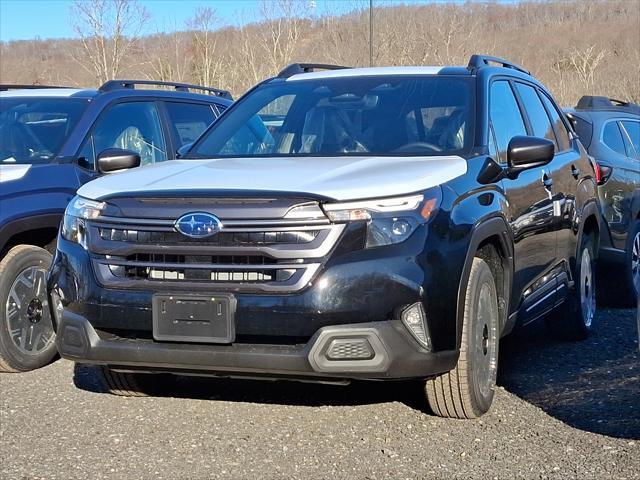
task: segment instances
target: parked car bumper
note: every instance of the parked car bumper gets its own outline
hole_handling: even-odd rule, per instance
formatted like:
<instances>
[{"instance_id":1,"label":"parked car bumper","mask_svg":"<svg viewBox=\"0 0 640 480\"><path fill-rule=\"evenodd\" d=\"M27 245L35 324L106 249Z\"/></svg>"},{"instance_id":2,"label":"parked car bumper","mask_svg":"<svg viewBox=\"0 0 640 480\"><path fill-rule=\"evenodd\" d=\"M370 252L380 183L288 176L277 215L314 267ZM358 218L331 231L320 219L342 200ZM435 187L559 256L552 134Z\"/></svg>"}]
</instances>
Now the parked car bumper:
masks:
<instances>
[{"instance_id":1,"label":"parked car bumper","mask_svg":"<svg viewBox=\"0 0 640 480\"><path fill-rule=\"evenodd\" d=\"M407 332L401 322L396 320L325 327L318 330L307 343L294 345L242 344L218 345L159 342L149 339L128 339L97 332L86 318L66 311L58 328L57 345L62 357L79 363L106 364L115 369L142 371L159 371L183 374L206 374L224 376L260 376L285 378L346 379L379 379L426 378L449 370L456 365L458 351L427 352ZM344 358L344 352L350 349L361 358Z\"/></svg>"}]
</instances>

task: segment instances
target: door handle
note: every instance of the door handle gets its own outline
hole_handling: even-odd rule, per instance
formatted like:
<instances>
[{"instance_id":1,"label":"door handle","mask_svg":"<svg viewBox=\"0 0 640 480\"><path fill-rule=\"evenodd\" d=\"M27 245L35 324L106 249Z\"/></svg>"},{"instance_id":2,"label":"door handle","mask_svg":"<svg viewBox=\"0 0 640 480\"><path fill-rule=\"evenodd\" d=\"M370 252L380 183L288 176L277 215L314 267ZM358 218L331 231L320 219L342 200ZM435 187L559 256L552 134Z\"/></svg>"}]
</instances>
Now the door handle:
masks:
<instances>
[{"instance_id":1,"label":"door handle","mask_svg":"<svg viewBox=\"0 0 640 480\"><path fill-rule=\"evenodd\" d=\"M571 172L574 178L577 179L580 177L580 173L581 173L580 169L578 168L574 165L572 165L571 168Z\"/></svg>"}]
</instances>

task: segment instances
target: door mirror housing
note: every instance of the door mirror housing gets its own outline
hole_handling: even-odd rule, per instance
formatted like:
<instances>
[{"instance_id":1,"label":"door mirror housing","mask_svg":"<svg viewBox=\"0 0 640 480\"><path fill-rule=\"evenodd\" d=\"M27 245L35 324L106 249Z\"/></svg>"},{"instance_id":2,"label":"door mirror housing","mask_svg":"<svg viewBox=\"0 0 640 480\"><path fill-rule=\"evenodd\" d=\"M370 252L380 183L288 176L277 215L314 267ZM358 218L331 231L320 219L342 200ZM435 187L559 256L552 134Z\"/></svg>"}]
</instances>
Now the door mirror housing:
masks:
<instances>
[{"instance_id":1,"label":"door mirror housing","mask_svg":"<svg viewBox=\"0 0 640 480\"><path fill-rule=\"evenodd\" d=\"M188 153L192 146L193 146L194 142L190 142L183 145L177 149L176 156L177 159L184 158L184 156Z\"/></svg>"},{"instance_id":2,"label":"door mirror housing","mask_svg":"<svg viewBox=\"0 0 640 480\"><path fill-rule=\"evenodd\" d=\"M113 172L114 171L133 168L140 166L141 162L140 155L134 151L116 148L112 148L102 151L98 156L97 162L98 164L98 170L103 173Z\"/></svg>"},{"instance_id":3,"label":"door mirror housing","mask_svg":"<svg viewBox=\"0 0 640 480\"><path fill-rule=\"evenodd\" d=\"M553 142L547 139L543 138L528 136L515 136L510 141L508 145L507 158L509 169L511 173L515 173L524 170L538 167L546 165L552 161L555 154L555 146Z\"/></svg>"},{"instance_id":4,"label":"door mirror housing","mask_svg":"<svg viewBox=\"0 0 640 480\"><path fill-rule=\"evenodd\" d=\"M552 141L545 138L521 136L517 136L512 138L507 149L507 160L509 167L521 170L538 167L548 164L552 160L556 152L556 148Z\"/></svg>"}]
</instances>

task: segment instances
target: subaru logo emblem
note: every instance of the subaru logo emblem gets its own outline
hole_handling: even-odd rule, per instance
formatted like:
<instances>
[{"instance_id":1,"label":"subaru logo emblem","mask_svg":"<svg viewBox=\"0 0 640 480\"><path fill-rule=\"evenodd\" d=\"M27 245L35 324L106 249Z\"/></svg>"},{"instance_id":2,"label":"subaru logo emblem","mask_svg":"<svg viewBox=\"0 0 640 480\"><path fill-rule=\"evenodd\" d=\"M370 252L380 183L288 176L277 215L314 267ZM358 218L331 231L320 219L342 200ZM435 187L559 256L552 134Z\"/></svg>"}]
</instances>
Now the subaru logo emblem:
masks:
<instances>
[{"instance_id":1,"label":"subaru logo emblem","mask_svg":"<svg viewBox=\"0 0 640 480\"><path fill-rule=\"evenodd\" d=\"M211 236L220 231L222 227L222 223L216 216L206 213L189 213L181 217L176 221L175 226L176 230L186 236L193 238L203 238Z\"/></svg>"}]
</instances>

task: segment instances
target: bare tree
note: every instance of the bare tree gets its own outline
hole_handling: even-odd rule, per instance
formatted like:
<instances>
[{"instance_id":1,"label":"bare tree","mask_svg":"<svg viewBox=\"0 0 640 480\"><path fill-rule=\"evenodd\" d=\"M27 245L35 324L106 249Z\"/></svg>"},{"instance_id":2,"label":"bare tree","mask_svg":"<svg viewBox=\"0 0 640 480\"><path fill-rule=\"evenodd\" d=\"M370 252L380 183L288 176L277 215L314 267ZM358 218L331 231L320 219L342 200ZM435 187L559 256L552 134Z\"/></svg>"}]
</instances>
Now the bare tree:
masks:
<instances>
[{"instance_id":1,"label":"bare tree","mask_svg":"<svg viewBox=\"0 0 640 480\"><path fill-rule=\"evenodd\" d=\"M591 88L594 83L594 75L599 65L606 55L606 49L597 49L595 44L583 49L573 47L569 53L568 60L586 88Z\"/></svg>"},{"instance_id":2,"label":"bare tree","mask_svg":"<svg viewBox=\"0 0 640 480\"><path fill-rule=\"evenodd\" d=\"M81 48L73 53L73 57L87 72L91 73L99 84L119 76L126 58L132 51L141 29L145 25L149 18L148 12L134 0L75 0L71 9L73 29L81 40Z\"/></svg>"},{"instance_id":3,"label":"bare tree","mask_svg":"<svg viewBox=\"0 0 640 480\"><path fill-rule=\"evenodd\" d=\"M260 9L264 27L260 32L262 37L260 44L270 73L275 73L284 66L292 61L294 53L303 36L308 3L298 0L262 0Z\"/></svg>"},{"instance_id":4,"label":"bare tree","mask_svg":"<svg viewBox=\"0 0 640 480\"><path fill-rule=\"evenodd\" d=\"M165 81L177 81L182 82L186 80L189 73L189 58L187 54L189 40L184 32L181 32L175 27L171 33L160 33L150 38L145 40L145 53L149 70L144 73L150 79Z\"/></svg>"},{"instance_id":5,"label":"bare tree","mask_svg":"<svg viewBox=\"0 0 640 480\"><path fill-rule=\"evenodd\" d=\"M218 37L213 30L219 24L215 10L208 7L199 7L196 11L194 17L187 22L187 27L192 31L190 48L191 56L191 66L194 80L203 85L212 85L217 77L222 65L217 49Z\"/></svg>"},{"instance_id":6,"label":"bare tree","mask_svg":"<svg viewBox=\"0 0 640 480\"><path fill-rule=\"evenodd\" d=\"M73 22L83 34L73 39L0 42L0 78L3 83L54 83L72 85L92 85L117 75L201 82L215 85L240 94L255 83L275 73L288 63L298 60L361 66L369 64L369 0L342 0L339 8L332 2L318 2L323 12L313 13L310 0L265 0L260 11L238 21L243 27L226 26L217 20L214 10L196 10L187 29L171 24L164 30L171 32L136 38L147 15L132 14L138 7L134 0L81 0L75 4ZM495 54L525 65L546 85L562 105L573 105L584 94L598 94L640 102L640 72L631 66L639 64L638 31L640 12L637 0L560 0L512 2L401 4L394 0L374 0L374 59L376 65L465 64L471 53ZM345 14L345 2L352 2L352 8ZM74 68L78 60L84 68Z\"/></svg>"}]
</instances>

